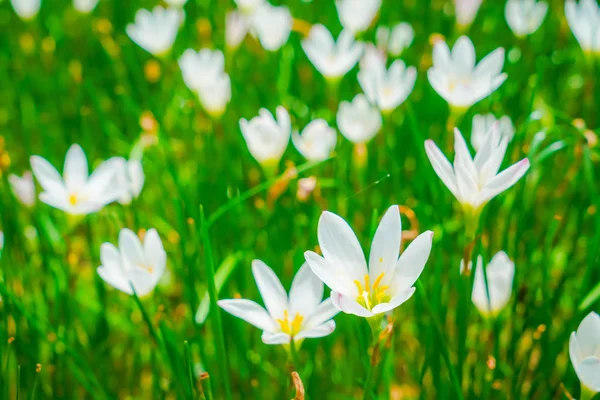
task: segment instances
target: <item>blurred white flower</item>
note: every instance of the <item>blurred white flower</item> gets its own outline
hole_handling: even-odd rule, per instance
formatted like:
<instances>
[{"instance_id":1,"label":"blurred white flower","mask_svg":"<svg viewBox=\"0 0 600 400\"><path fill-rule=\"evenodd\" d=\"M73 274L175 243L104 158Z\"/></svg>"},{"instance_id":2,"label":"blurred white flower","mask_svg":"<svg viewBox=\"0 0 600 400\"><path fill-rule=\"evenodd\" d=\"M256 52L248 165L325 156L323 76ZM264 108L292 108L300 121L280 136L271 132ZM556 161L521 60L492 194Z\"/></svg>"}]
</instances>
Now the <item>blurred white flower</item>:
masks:
<instances>
[{"instance_id":1,"label":"blurred white flower","mask_svg":"<svg viewBox=\"0 0 600 400\"><path fill-rule=\"evenodd\" d=\"M82 13L89 13L93 11L97 5L99 1L100 0L73 0L73 5L76 10Z\"/></svg>"},{"instance_id":2,"label":"blurred white flower","mask_svg":"<svg viewBox=\"0 0 600 400\"><path fill-rule=\"evenodd\" d=\"M177 7L181 8L182 7L186 4L188 0L164 0L168 6L173 7Z\"/></svg>"},{"instance_id":3,"label":"blurred white flower","mask_svg":"<svg viewBox=\"0 0 600 400\"><path fill-rule=\"evenodd\" d=\"M369 103L364 95L360 94L355 96L352 102L343 101L340 103L336 118L338 127L341 133L349 140L356 144L365 143L371 140L379 131L382 125L382 118L381 114L377 108Z\"/></svg>"},{"instance_id":4,"label":"blurred white flower","mask_svg":"<svg viewBox=\"0 0 600 400\"><path fill-rule=\"evenodd\" d=\"M600 392L600 317L596 312L592 312L583 319L576 332L571 333L569 345L569 354L573 366L582 386L582 390L586 390L591 393L590 400L594 393Z\"/></svg>"},{"instance_id":5,"label":"blurred white flower","mask_svg":"<svg viewBox=\"0 0 600 400\"><path fill-rule=\"evenodd\" d=\"M356 34L360 33L368 29L371 23L375 17L381 6L381 0L336 0L335 4L339 18L343 28L344 29Z\"/></svg>"},{"instance_id":6,"label":"blurred white flower","mask_svg":"<svg viewBox=\"0 0 600 400\"><path fill-rule=\"evenodd\" d=\"M160 56L166 54L171 48L175 40L179 28L184 18L184 12L180 9L165 9L161 6L157 6L151 11L144 9L138 10L135 16L135 23L127 25L126 31L131 40L150 53L155 56Z\"/></svg>"},{"instance_id":7,"label":"blurred white flower","mask_svg":"<svg viewBox=\"0 0 600 400\"><path fill-rule=\"evenodd\" d=\"M298 200L302 202L306 202L312 193L313 193L317 186L317 179L314 175L306 178L302 178L298 180L297 195Z\"/></svg>"},{"instance_id":8,"label":"blurred white flower","mask_svg":"<svg viewBox=\"0 0 600 400\"><path fill-rule=\"evenodd\" d=\"M259 115L253 118L249 121L243 118L239 120L239 125L249 150L253 157L263 166L272 166L278 164L287 147L291 133L291 123L289 115L286 109L279 105L276 110L277 121L268 110L263 108L259 110Z\"/></svg>"},{"instance_id":9,"label":"blurred white flower","mask_svg":"<svg viewBox=\"0 0 600 400\"><path fill-rule=\"evenodd\" d=\"M468 27L474 20L481 5L482 0L454 0L455 8L456 21L458 26L464 28Z\"/></svg>"},{"instance_id":10,"label":"blurred white flower","mask_svg":"<svg viewBox=\"0 0 600 400\"><path fill-rule=\"evenodd\" d=\"M117 172L114 183L121 194L118 200L120 203L125 205L130 204L132 200L139 197L145 181L145 177L141 161L136 159L131 159L128 161L121 157L115 157L107 161L115 163L115 168L117 168Z\"/></svg>"},{"instance_id":11,"label":"blurred white flower","mask_svg":"<svg viewBox=\"0 0 600 400\"><path fill-rule=\"evenodd\" d=\"M267 3L258 8L251 16L251 31L253 35L257 36L263 48L269 51L275 51L282 47L287 41L292 30L293 18L288 8L284 6L275 7Z\"/></svg>"},{"instance_id":12,"label":"blurred white flower","mask_svg":"<svg viewBox=\"0 0 600 400\"><path fill-rule=\"evenodd\" d=\"M41 5L41 0L10 0L12 6L14 10L19 17L24 20L30 20L36 17L40 9Z\"/></svg>"},{"instance_id":13,"label":"blurred white flower","mask_svg":"<svg viewBox=\"0 0 600 400\"><path fill-rule=\"evenodd\" d=\"M100 251L100 257L102 265L97 268L97 273L109 285L129 295L133 295L132 285L138 297L144 296L152 292L162 276L166 268L166 255L160 237L155 229L149 229L145 234L143 244L135 233L125 228L120 231L118 241L119 249L111 243L102 243Z\"/></svg>"},{"instance_id":14,"label":"blurred white flower","mask_svg":"<svg viewBox=\"0 0 600 400\"><path fill-rule=\"evenodd\" d=\"M541 25L548 10L548 5L546 2L534 0L508 0L505 7L505 17L510 28L517 37L523 37L534 33Z\"/></svg>"},{"instance_id":15,"label":"blurred white flower","mask_svg":"<svg viewBox=\"0 0 600 400\"><path fill-rule=\"evenodd\" d=\"M403 51L411 45L414 38L414 31L411 25L405 22L401 22L391 29L385 26L377 27L376 36L377 46L385 51L394 57L400 56Z\"/></svg>"},{"instance_id":16,"label":"blurred white flower","mask_svg":"<svg viewBox=\"0 0 600 400\"><path fill-rule=\"evenodd\" d=\"M335 79L343 77L357 62L363 53L364 47L364 43L355 41L351 32L344 30L341 32L336 42L331 34L325 26L318 24L311 27L308 37L302 41L302 48L311 62L320 73L327 79Z\"/></svg>"},{"instance_id":17,"label":"blurred white flower","mask_svg":"<svg viewBox=\"0 0 600 400\"><path fill-rule=\"evenodd\" d=\"M297 150L309 161L321 161L327 159L335 147L337 139L336 131L328 125L324 119L317 119L310 122L304 129L300 135L296 130L292 134L292 141Z\"/></svg>"},{"instance_id":18,"label":"blurred white flower","mask_svg":"<svg viewBox=\"0 0 600 400\"><path fill-rule=\"evenodd\" d=\"M331 299L322 300L324 289L323 283L317 278L306 264L301 267L294 278L288 296L277 275L263 262L255 259L252 264L252 272L265 306L265 309L254 301L243 299L228 299L218 301L218 305L230 314L242 319L263 331L262 340L265 344L289 344L293 338L295 343L300 343L307 338L317 338L327 336L335 330L335 323L332 318L339 312L333 305Z\"/></svg>"},{"instance_id":19,"label":"blurred white flower","mask_svg":"<svg viewBox=\"0 0 600 400\"><path fill-rule=\"evenodd\" d=\"M358 80L362 89L370 103L375 104L384 113L388 113L392 111L404 102L413 89L415 84L417 73L416 68L412 67L407 68L404 62L400 60L395 60L387 71L384 62L378 65L374 59L368 69L361 68L358 74Z\"/></svg>"},{"instance_id":20,"label":"blurred white flower","mask_svg":"<svg viewBox=\"0 0 600 400\"><path fill-rule=\"evenodd\" d=\"M31 172L27 171L20 177L14 174L9 175L8 180L11 186L13 192L20 202L29 207L33 206L35 203L35 186Z\"/></svg>"},{"instance_id":21,"label":"blurred white flower","mask_svg":"<svg viewBox=\"0 0 600 400\"><path fill-rule=\"evenodd\" d=\"M331 298L335 306L343 312L364 317L370 317L393 310L411 297L415 290L413 285L422 272L431 251L433 232L427 231L418 236L399 257L401 238L401 221L398 205L391 206L382 218L372 242L368 267L366 263L364 253L356 236L346 221L339 216L330 212L325 212L321 215L318 226L318 240L323 257L311 251L305 252L305 258L312 270L326 285L332 289Z\"/></svg>"},{"instance_id":22,"label":"blurred white flower","mask_svg":"<svg viewBox=\"0 0 600 400\"><path fill-rule=\"evenodd\" d=\"M515 264L510 260L505 252L499 251L492 259L486 268L487 282L487 289L483 268L483 260L481 256L478 256L473 286L472 297L472 301L481 314L485 316L496 316L506 305L509 301L512 293L512 288L515 271ZM472 262L469 262L468 268L471 269ZM461 268L464 263L461 259Z\"/></svg>"},{"instance_id":23,"label":"blurred white flower","mask_svg":"<svg viewBox=\"0 0 600 400\"><path fill-rule=\"evenodd\" d=\"M226 44L229 49L237 49L242 42L244 40L249 29L249 23L245 15L237 11L229 11L226 16Z\"/></svg>"},{"instance_id":24,"label":"blurred white flower","mask_svg":"<svg viewBox=\"0 0 600 400\"><path fill-rule=\"evenodd\" d=\"M513 186L528 170L530 164L527 157L499 173L498 171L506 153L508 141L506 137L500 138L499 129L493 129L482 148L478 151L473 159L465 141L459 130L455 129L455 139L454 144L455 154L454 165L452 165L432 140L426 140L425 145L426 153L437 175L465 209L478 213L489 200Z\"/></svg>"},{"instance_id":25,"label":"blurred white flower","mask_svg":"<svg viewBox=\"0 0 600 400\"><path fill-rule=\"evenodd\" d=\"M434 45L433 54L433 65L428 71L428 79L434 90L452 106L458 108L468 108L492 93L505 81L507 74L501 73L504 62L504 48L498 48L486 56L476 65L475 50L473 44L467 36L462 36L456 41L451 53L446 43L440 40Z\"/></svg>"},{"instance_id":26,"label":"blurred white flower","mask_svg":"<svg viewBox=\"0 0 600 400\"><path fill-rule=\"evenodd\" d=\"M359 67L360 71L368 71L373 70L378 71L385 67L387 59L386 53L381 49L370 43L366 43L364 47L364 51L359 61Z\"/></svg>"},{"instance_id":27,"label":"blurred white flower","mask_svg":"<svg viewBox=\"0 0 600 400\"><path fill-rule=\"evenodd\" d=\"M578 4L575 0L567 0L565 4L565 15L571 30L582 48L585 52L600 53L600 8L595 0L580 0Z\"/></svg>"},{"instance_id":28,"label":"blurred white flower","mask_svg":"<svg viewBox=\"0 0 600 400\"><path fill-rule=\"evenodd\" d=\"M79 145L74 144L69 149L66 155L62 178L56 169L46 160L39 156L32 156L30 160L33 173L44 191L39 194L40 201L73 215L89 214L97 211L106 205L116 200L120 195L120 191L112 185L118 170L112 160L108 160L103 163L89 176L87 160L84 152Z\"/></svg>"},{"instance_id":29,"label":"blurred white flower","mask_svg":"<svg viewBox=\"0 0 600 400\"><path fill-rule=\"evenodd\" d=\"M234 0L237 6L243 13L250 14L257 10L260 6L264 5L267 2L264 0Z\"/></svg>"},{"instance_id":30,"label":"blurred white flower","mask_svg":"<svg viewBox=\"0 0 600 400\"><path fill-rule=\"evenodd\" d=\"M514 136L514 127L510 118L505 115L498 119L497 120L493 114L480 115L478 114L473 117L472 126L471 143L475 151L479 151L484 145L489 134L495 129L499 129L500 136L499 134L498 140L506 138L508 142L511 142Z\"/></svg>"}]
</instances>

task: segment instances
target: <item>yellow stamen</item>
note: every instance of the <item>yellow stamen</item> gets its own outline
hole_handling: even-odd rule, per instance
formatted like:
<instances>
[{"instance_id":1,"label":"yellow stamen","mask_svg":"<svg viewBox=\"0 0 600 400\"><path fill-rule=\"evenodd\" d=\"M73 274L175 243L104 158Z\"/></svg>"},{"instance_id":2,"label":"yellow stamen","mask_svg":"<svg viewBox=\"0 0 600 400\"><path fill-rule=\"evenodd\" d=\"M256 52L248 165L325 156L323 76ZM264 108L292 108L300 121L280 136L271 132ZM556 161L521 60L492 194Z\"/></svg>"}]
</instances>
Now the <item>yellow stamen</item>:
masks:
<instances>
[{"instance_id":1,"label":"yellow stamen","mask_svg":"<svg viewBox=\"0 0 600 400\"><path fill-rule=\"evenodd\" d=\"M357 287L359 293L362 293L363 291L363 289L361 283L357 280L352 281L354 282Z\"/></svg>"},{"instance_id":2,"label":"yellow stamen","mask_svg":"<svg viewBox=\"0 0 600 400\"><path fill-rule=\"evenodd\" d=\"M71 194L68 199L69 203L73 206L77 204L78 201L77 196L76 194Z\"/></svg>"},{"instance_id":3,"label":"yellow stamen","mask_svg":"<svg viewBox=\"0 0 600 400\"><path fill-rule=\"evenodd\" d=\"M378 275L373 285L373 288L374 290L377 289L377 288L381 282L384 276L384 275L383 271L382 273Z\"/></svg>"},{"instance_id":4,"label":"yellow stamen","mask_svg":"<svg viewBox=\"0 0 600 400\"><path fill-rule=\"evenodd\" d=\"M364 288L360 281L356 280L353 281L358 290L358 294L356 300L361 305L370 310L378 304L389 302L390 298L388 293L389 285L380 285L385 275L382 271L375 279L372 286L370 284L370 277L367 273L364 277Z\"/></svg>"},{"instance_id":5,"label":"yellow stamen","mask_svg":"<svg viewBox=\"0 0 600 400\"><path fill-rule=\"evenodd\" d=\"M300 332L304 318L303 316L297 313L292 321L289 320L289 314L288 310L284 310L284 319L277 319L276 322L279 323L282 332L288 334L292 336Z\"/></svg>"},{"instance_id":6,"label":"yellow stamen","mask_svg":"<svg viewBox=\"0 0 600 400\"><path fill-rule=\"evenodd\" d=\"M370 278L368 274L366 274L364 279L365 281L365 292L370 292L369 280Z\"/></svg>"}]
</instances>

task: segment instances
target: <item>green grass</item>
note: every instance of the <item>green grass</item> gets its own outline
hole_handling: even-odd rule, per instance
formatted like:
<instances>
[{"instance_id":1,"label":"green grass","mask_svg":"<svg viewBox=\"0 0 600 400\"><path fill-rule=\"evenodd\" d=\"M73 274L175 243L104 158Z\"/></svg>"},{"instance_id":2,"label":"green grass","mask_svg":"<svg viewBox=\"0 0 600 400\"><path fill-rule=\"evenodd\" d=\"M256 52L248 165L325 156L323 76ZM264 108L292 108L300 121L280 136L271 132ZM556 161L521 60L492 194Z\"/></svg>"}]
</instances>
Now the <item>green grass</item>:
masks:
<instances>
[{"instance_id":1,"label":"green grass","mask_svg":"<svg viewBox=\"0 0 600 400\"><path fill-rule=\"evenodd\" d=\"M599 151L592 139L599 134L600 62L586 59L564 20L563 1L554 1L540 30L527 39L517 40L505 24L502 1L485 1L468 33L476 46L478 59L501 45L507 50L507 80L494 94L472 107L457 125L469 139L473 114L490 112L511 117L517 131L502 168L528 155L532 167L522 181L490 202L484 211L474 252L488 260L501 249L516 263L513 297L495 321L484 320L473 306L458 271L465 243L463 223L456 201L435 174L424 152L423 141L431 137L448 155L447 105L429 85L425 72L431 64L430 34L440 33L453 43L457 37L450 1L384 0L379 23L410 22L416 32L415 41L401 58L419 70L416 86L406 103L394 112L368 147L369 159L364 171L352 166L352 145L340 135L334 158L320 164L306 164L290 143L279 170L294 162L301 177L314 175L321 181L319 194L304 202L297 200L295 178L277 199L268 194L272 185L249 154L238 126L239 118L252 118L261 107L286 106L297 129L319 116L335 125L335 113L324 80L305 57L296 31L281 51L268 53L249 37L235 54L225 54L234 97L221 121L211 121L183 82L176 61L185 48L224 47L224 14L234 3L220 0L189 0L185 8L187 16L170 56L158 61L162 74L155 84L145 79L144 66L153 58L129 40L124 31L139 7L151 7L157 2L102 0L91 16L78 15L66 0L44 0L38 19L24 24L5 0L0 2L0 134L1 138L0 227L6 237L0 260L0 399L208 398L221 399L290 399L295 395L287 353L282 347L262 344L259 330L213 307L218 298L242 297L261 301L249 267L255 257L272 266L287 288L303 260L304 251L316 248L318 215L326 208L349 220L367 250L379 217L391 204L403 204L415 212L418 228L403 217L403 228L435 231L433 250L412 299L396 310L393 333L381 348L381 362L372 373L377 399L563 399L565 390L579 397L579 383L568 357L568 337L588 311L600 309L600 199L598 195ZM140 197L130 206L113 205L77 221L40 202L28 210L13 197L7 181L8 174L29 170L29 155L37 154L60 166L71 143L80 143L93 166L114 155L127 156L142 136L155 135L159 143L146 149L142 158L147 181ZM366 320L340 313L335 333L325 338L306 340L298 352L298 370L310 400L361 398L371 359L367 351L372 339ZM157 228L168 256L167 277L150 296L139 299L111 289L96 274L101 243L117 241L118 231L125 227L135 230ZM328 26L336 35L341 28L332 1L285 1L295 18ZM341 82L339 100L349 100L360 91L354 68ZM208 291L212 308L202 325L195 322L196 310ZM142 131L139 118L150 111L160 126L154 134ZM220 267L229 270L227 277L218 278ZM210 373L210 383L200 377L201 371ZM581 117L587 129L572 122ZM363 39L374 40L374 28Z\"/></svg>"}]
</instances>

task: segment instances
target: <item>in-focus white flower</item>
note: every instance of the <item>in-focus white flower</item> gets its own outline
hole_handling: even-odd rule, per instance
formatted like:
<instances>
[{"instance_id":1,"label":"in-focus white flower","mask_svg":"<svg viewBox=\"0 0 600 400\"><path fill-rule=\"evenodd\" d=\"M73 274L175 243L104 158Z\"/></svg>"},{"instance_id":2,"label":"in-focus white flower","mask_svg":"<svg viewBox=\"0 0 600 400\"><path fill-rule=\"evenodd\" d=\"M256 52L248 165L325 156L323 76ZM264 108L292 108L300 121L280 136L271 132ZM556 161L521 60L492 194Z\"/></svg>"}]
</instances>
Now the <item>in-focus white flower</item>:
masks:
<instances>
[{"instance_id":1,"label":"in-focus white flower","mask_svg":"<svg viewBox=\"0 0 600 400\"><path fill-rule=\"evenodd\" d=\"M351 32L343 29L336 42L326 27L320 24L312 26L308 36L302 42L302 48L311 62L320 73L327 79L335 79L343 77L357 62L363 53L364 47L364 43L355 41Z\"/></svg>"},{"instance_id":2,"label":"in-focus white flower","mask_svg":"<svg viewBox=\"0 0 600 400\"><path fill-rule=\"evenodd\" d=\"M149 229L145 234L143 244L135 233L125 228L120 231L118 241L119 249L111 243L102 243L100 251L100 257L102 265L97 268L97 273L109 285L129 295L133 295L132 284L137 296L144 296L152 292L162 276L166 268L166 255L160 237L155 229Z\"/></svg>"},{"instance_id":3,"label":"in-focus white flower","mask_svg":"<svg viewBox=\"0 0 600 400\"><path fill-rule=\"evenodd\" d=\"M534 0L508 0L505 7L505 17L510 28L517 37L523 37L534 33L541 25L548 10L548 5L546 2Z\"/></svg>"},{"instance_id":4,"label":"in-focus white flower","mask_svg":"<svg viewBox=\"0 0 600 400\"><path fill-rule=\"evenodd\" d=\"M356 34L360 33L368 29L380 8L382 1L380 0L336 0L335 4L339 18L343 28L344 29Z\"/></svg>"},{"instance_id":5,"label":"in-focus white flower","mask_svg":"<svg viewBox=\"0 0 600 400\"><path fill-rule=\"evenodd\" d=\"M483 260L481 256L478 257L473 286L472 297L472 301L483 316L495 316L504 308L509 301L512 293L512 288L515 271L515 264L510 260L505 252L499 251L492 259L486 268L487 282L487 289L483 267ZM471 269L471 261L468 268ZM463 263L461 260L461 269Z\"/></svg>"},{"instance_id":6,"label":"in-focus white flower","mask_svg":"<svg viewBox=\"0 0 600 400\"><path fill-rule=\"evenodd\" d=\"M171 48L176 38L178 30L184 18L184 12L180 9L173 8L165 9L160 6L156 6L151 12L145 9L138 10L135 16L135 23L127 25L126 31L131 40L150 53L155 56L160 56L166 54Z\"/></svg>"},{"instance_id":7,"label":"in-focus white flower","mask_svg":"<svg viewBox=\"0 0 600 400\"><path fill-rule=\"evenodd\" d=\"M121 194L118 200L122 205L130 204L133 199L139 197L145 181L145 177L141 161L136 159L131 159L128 161L121 157L115 157L107 161L115 163L115 167L118 171L116 175L114 184L117 186Z\"/></svg>"},{"instance_id":8,"label":"in-focus white flower","mask_svg":"<svg viewBox=\"0 0 600 400\"><path fill-rule=\"evenodd\" d=\"M415 84L417 73L416 68L412 67L407 68L404 62L400 60L395 60L387 71L384 63L380 63L378 66L374 60L368 69L361 69L358 74L358 81L368 100L373 104L377 105L380 110L384 113L388 113L392 111L404 102L413 89Z\"/></svg>"},{"instance_id":9,"label":"in-focus white flower","mask_svg":"<svg viewBox=\"0 0 600 400\"><path fill-rule=\"evenodd\" d=\"M401 22L391 29L385 26L378 27L376 34L377 47L384 50L389 54L394 57L400 56L402 52L412 44L414 37L414 31L411 25L405 22Z\"/></svg>"},{"instance_id":10,"label":"in-focus white flower","mask_svg":"<svg viewBox=\"0 0 600 400\"><path fill-rule=\"evenodd\" d=\"M458 26L464 28L469 27L475 18L483 0L454 0L455 8L456 21Z\"/></svg>"},{"instance_id":11,"label":"in-focus white flower","mask_svg":"<svg viewBox=\"0 0 600 400\"><path fill-rule=\"evenodd\" d=\"M269 51L275 51L282 47L287 41L291 33L293 22L292 16L288 8L284 6L273 6L267 3L258 8L251 16L251 31L253 35L257 36L263 48Z\"/></svg>"},{"instance_id":12,"label":"in-focus white flower","mask_svg":"<svg viewBox=\"0 0 600 400\"><path fill-rule=\"evenodd\" d=\"M575 0L567 0L565 4L565 14L571 30L582 48L585 52L596 53L600 53L600 8L596 0L580 0L578 4Z\"/></svg>"},{"instance_id":13,"label":"in-focus white flower","mask_svg":"<svg viewBox=\"0 0 600 400\"><path fill-rule=\"evenodd\" d=\"M317 119L308 123L300 135L297 130L292 133L292 141L297 150L309 161L321 161L327 159L335 147L337 141L337 137L335 129L331 128L324 119Z\"/></svg>"},{"instance_id":14,"label":"in-focus white flower","mask_svg":"<svg viewBox=\"0 0 600 400\"><path fill-rule=\"evenodd\" d=\"M498 129L500 134L498 139L506 138L508 142L512 141L515 131L514 127L510 118L506 115L496 119L493 114L479 115L480 114L473 116L472 126L471 143L475 151L479 151L484 145L487 139L487 135L491 133L494 129Z\"/></svg>"},{"instance_id":15,"label":"in-focus white flower","mask_svg":"<svg viewBox=\"0 0 600 400\"><path fill-rule=\"evenodd\" d=\"M40 9L41 5L41 0L10 0L12 6L14 10L19 17L24 20L30 20L36 17Z\"/></svg>"},{"instance_id":16,"label":"in-focus white flower","mask_svg":"<svg viewBox=\"0 0 600 400\"><path fill-rule=\"evenodd\" d=\"M600 392L600 317L596 312L592 312L583 319L576 332L571 334L569 345L569 353L572 364L581 383L582 389L594 393Z\"/></svg>"},{"instance_id":17,"label":"in-focus white flower","mask_svg":"<svg viewBox=\"0 0 600 400\"><path fill-rule=\"evenodd\" d=\"M99 1L100 0L73 0L73 5L76 10L82 13L89 13L93 11L97 5Z\"/></svg>"},{"instance_id":18,"label":"in-focus white flower","mask_svg":"<svg viewBox=\"0 0 600 400\"><path fill-rule=\"evenodd\" d=\"M237 11L229 11L226 16L226 44L229 49L237 49L242 42L244 40L249 29L249 23L247 17L241 13Z\"/></svg>"},{"instance_id":19,"label":"in-focus white flower","mask_svg":"<svg viewBox=\"0 0 600 400\"><path fill-rule=\"evenodd\" d=\"M458 129L455 129L454 141L455 157L453 166L432 140L426 140L425 145L426 153L437 175L465 209L478 213L489 200L511 187L526 173L530 165L529 160L525 158L501 172L497 173L505 155L508 142L507 138L500 138L499 129L494 129L488 135L487 140L481 149L476 154L474 159L472 158L466 142Z\"/></svg>"},{"instance_id":20,"label":"in-focus white flower","mask_svg":"<svg viewBox=\"0 0 600 400\"><path fill-rule=\"evenodd\" d=\"M277 275L263 262L255 259L252 264L252 270L255 280L264 303L265 309L254 301L243 299L230 299L218 301L218 305L230 314L242 319L263 331L262 340L265 344L289 344L293 338L296 344L307 338L317 338L327 336L335 330L335 323L332 318L339 312L333 305L331 299L322 300L324 289L323 283L317 278L306 264L302 266L294 278L288 296Z\"/></svg>"},{"instance_id":21,"label":"in-focus white flower","mask_svg":"<svg viewBox=\"0 0 600 400\"><path fill-rule=\"evenodd\" d=\"M249 150L253 157L263 166L272 166L278 164L287 147L291 133L291 123L289 115L286 109L282 106L278 106L276 110L277 121L268 110L263 108L259 110L259 115L253 118L249 121L243 118L239 120L239 125Z\"/></svg>"},{"instance_id":22,"label":"in-focus white flower","mask_svg":"<svg viewBox=\"0 0 600 400\"><path fill-rule=\"evenodd\" d=\"M372 242L368 267L358 239L346 221L339 216L330 212L325 212L321 215L318 226L318 240L323 257L311 251L305 252L305 258L314 273L332 290L331 297L335 306L343 312L364 317L370 317L393 310L411 297L415 290L413 285L422 272L431 251L433 232L427 231L418 236L399 257L401 238L401 220L398 206L394 205L387 210L380 222Z\"/></svg>"},{"instance_id":23,"label":"in-focus white flower","mask_svg":"<svg viewBox=\"0 0 600 400\"><path fill-rule=\"evenodd\" d=\"M455 44L451 53L446 42L440 40L434 45L433 54L433 65L428 71L428 79L435 91L453 107L466 109L494 92L506 79L507 75L501 72L504 64L504 48L498 48L486 56L476 65L475 49L470 39L462 35Z\"/></svg>"},{"instance_id":24,"label":"in-focus white flower","mask_svg":"<svg viewBox=\"0 0 600 400\"><path fill-rule=\"evenodd\" d=\"M112 185L118 170L114 162L110 159L102 163L89 177L87 160L84 152L79 145L73 144L66 154L62 178L56 169L46 160L39 156L32 156L30 160L33 173L44 191L39 194L40 201L73 215L81 215L96 212L106 205L118 199L120 195L120 191Z\"/></svg>"},{"instance_id":25,"label":"in-focus white flower","mask_svg":"<svg viewBox=\"0 0 600 400\"><path fill-rule=\"evenodd\" d=\"M260 7L266 3L266 1L264 0L234 0L237 6L243 13L250 14L257 10Z\"/></svg>"},{"instance_id":26,"label":"in-focus white flower","mask_svg":"<svg viewBox=\"0 0 600 400\"><path fill-rule=\"evenodd\" d=\"M35 186L31 172L27 171L20 177L14 174L9 175L8 180L11 186L13 192L20 202L29 207L33 206L35 203Z\"/></svg>"},{"instance_id":27,"label":"in-focus white flower","mask_svg":"<svg viewBox=\"0 0 600 400\"><path fill-rule=\"evenodd\" d=\"M181 8L182 7L186 4L188 0L164 0L168 6L173 7L177 7Z\"/></svg>"},{"instance_id":28,"label":"in-focus white flower","mask_svg":"<svg viewBox=\"0 0 600 400\"><path fill-rule=\"evenodd\" d=\"M336 118L338 128L343 135L349 140L356 144L367 143L378 133L382 126L382 118L381 114L377 108L369 103L365 95L359 94L351 102L343 101L340 103Z\"/></svg>"}]
</instances>

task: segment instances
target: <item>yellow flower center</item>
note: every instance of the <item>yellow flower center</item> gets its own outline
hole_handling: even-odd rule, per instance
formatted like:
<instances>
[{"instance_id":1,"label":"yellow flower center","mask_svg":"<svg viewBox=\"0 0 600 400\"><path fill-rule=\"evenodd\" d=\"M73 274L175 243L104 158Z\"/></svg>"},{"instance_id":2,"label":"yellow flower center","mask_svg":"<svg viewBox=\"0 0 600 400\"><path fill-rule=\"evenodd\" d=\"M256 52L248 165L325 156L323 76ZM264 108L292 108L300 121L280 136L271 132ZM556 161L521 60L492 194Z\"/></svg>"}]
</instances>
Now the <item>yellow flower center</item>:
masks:
<instances>
[{"instance_id":1,"label":"yellow flower center","mask_svg":"<svg viewBox=\"0 0 600 400\"><path fill-rule=\"evenodd\" d=\"M68 200L71 205L74 206L78 203L78 198L76 194L70 194Z\"/></svg>"},{"instance_id":2,"label":"yellow flower center","mask_svg":"<svg viewBox=\"0 0 600 400\"><path fill-rule=\"evenodd\" d=\"M356 299L357 303L370 310L378 304L390 302L391 297L387 292L389 285L380 285L385 275L383 272L377 276L371 287L370 282L370 278L367 273L364 277L364 285L358 280L353 280L358 290L358 295Z\"/></svg>"},{"instance_id":3,"label":"yellow flower center","mask_svg":"<svg viewBox=\"0 0 600 400\"><path fill-rule=\"evenodd\" d=\"M293 336L299 333L301 329L302 324L304 317L297 312L292 321L289 320L289 315L288 310L284 310L284 318L275 320L279 323L281 328L282 332Z\"/></svg>"}]
</instances>

